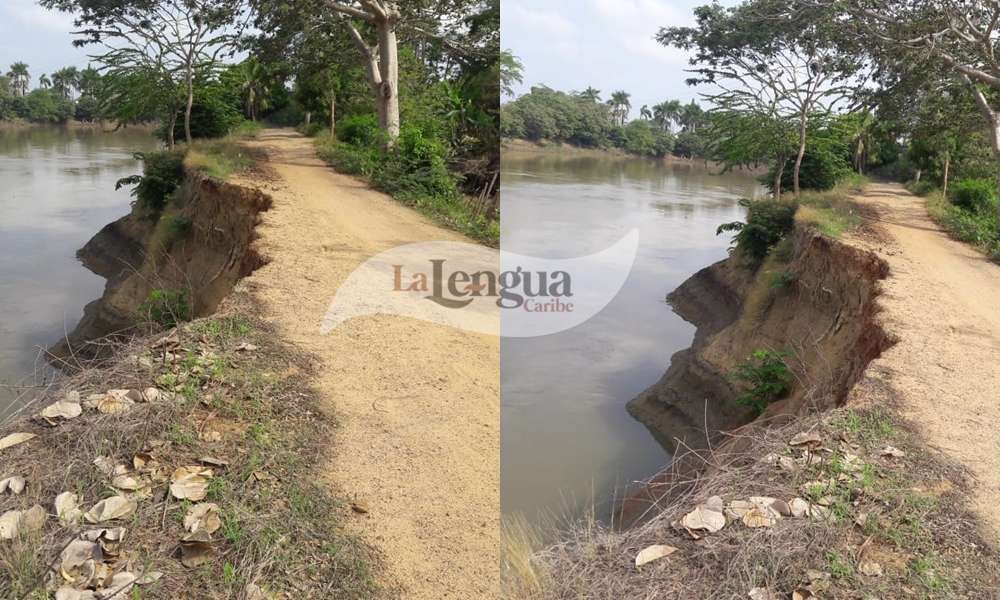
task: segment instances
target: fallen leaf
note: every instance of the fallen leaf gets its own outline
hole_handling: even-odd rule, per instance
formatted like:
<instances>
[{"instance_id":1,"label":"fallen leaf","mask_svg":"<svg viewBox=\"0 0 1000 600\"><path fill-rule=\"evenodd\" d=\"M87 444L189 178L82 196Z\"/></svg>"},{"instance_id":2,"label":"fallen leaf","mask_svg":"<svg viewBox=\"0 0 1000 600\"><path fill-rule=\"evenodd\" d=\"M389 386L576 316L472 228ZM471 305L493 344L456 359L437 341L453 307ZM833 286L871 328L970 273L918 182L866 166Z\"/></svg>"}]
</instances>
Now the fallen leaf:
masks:
<instances>
[{"instance_id":1,"label":"fallen leaf","mask_svg":"<svg viewBox=\"0 0 1000 600\"><path fill-rule=\"evenodd\" d=\"M229 465L229 462L225 460L209 456L203 456L198 459L201 463L217 467L225 467Z\"/></svg>"},{"instance_id":2,"label":"fallen leaf","mask_svg":"<svg viewBox=\"0 0 1000 600\"><path fill-rule=\"evenodd\" d=\"M155 402L161 399L163 396L162 392L156 387L148 387L143 391L142 396L143 401L148 402Z\"/></svg>"},{"instance_id":3,"label":"fallen leaf","mask_svg":"<svg viewBox=\"0 0 1000 600\"><path fill-rule=\"evenodd\" d=\"M784 456L778 460L778 465L780 469L787 472L792 473L798 470L799 466L792 457Z\"/></svg>"},{"instance_id":4,"label":"fallen leaf","mask_svg":"<svg viewBox=\"0 0 1000 600\"><path fill-rule=\"evenodd\" d=\"M199 438L203 441L208 442L218 442L222 440L222 435L220 432L213 430L204 431L199 434Z\"/></svg>"},{"instance_id":5,"label":"fallen leaf","mask_svg":"<svg viewBox=\"0 0 1000 600\"><path fill-rule=\"evenodd\" d=\"M741 520L745 526L753 528L767 527L771 527L776 523L779 516L773 509L755 506L744 514Z\"/></svg>"},{"instance_id":6,"label":"fallen leaf","mask_svg":"<svg viewBox=\"0 0 1000 600\"><path fill-rule=\"evenodd\" d=\"M61 551L59 571L62 577L71 584L88 585L96 572L96 564L103 561L104 556L102 550L98 544L82 539L74 539Z\"/></svg>"},{"instance_id":7,"label":"fallen leaf","mask_svg":"<svg viewBox=\"0 0 1000 600\"><path fill-rule=\"evenodd\" d=\"M684 516L680 521L680 525L690 533L696 536L696 532L702 532L713 533L722 529L726 523L726 518L724 514L724 506L721 497L717 496L713 496L704 503L698 506L692 511Z\"/></svg>"},{"instance_id":8,"label":"fallen leaf","mask_svg":"<svg viewBox=\"0 0 1000 600\"><path fill-rule=\"evenodd\" d=\"M892 446L886 446L880 450L880 455L884 457L901 458L905 456L905 452L899 449Z\"/></svg>"},{"instance_id":9,"label":"fallen leaf","mask_svg":"<svg viewBox=\"0 0 1000 600\"><path fill-rule=\"evenodd\" d=\"M79 521L83 514L82 510L78 508L78 498L76 494L68 491L57 495L54 504L56 514L64 526L73 526Z\"/></svg>"},{"instance_id":10,"label":"fallen leaf","mask_svg":"<svg viewBox=\"0 0 1000 600\"><path fill-rule=\"evenodd\" d=\"M872 577L879 577L884 574L882 566L878 563L873 561L862 561L859 567L859 571L864 575Z\"/></svg>"},{"instance_id":11,"label":"fallen leaf","mask_svg":"<svg viewBox=\"0 0 1000 600\"><path fill-rule=\"evenodd\" d=\"M126 466L122 464L117 464L109 457L100 456L94 459L93 463L101 473L109 477L113 477L125 474L128 470Z\"/></svg>"},{"instance_id":12,"label":"fallen leaf","mask_svg":"<svg viewBox=\"0 0 1000 600\"><path fill-rule=\"evenodd\" d=\"M113 527L90 530L82 533L80 537L85 540L99 544L104 554L113 557L119 555L119 548L127 530L123 527Z\"/></svg>"},{"instance_id":13,"label":"fallen leaf","mask_svg":"<svg viewBox=\"0 0 1000 600\"><path fill-rule=\"evenodd\" d=\"M803 517L808 515L810 505L807 501L801 498L794 498L789 503L790 512L792 517Z\"/></svg>"},{"instance_id":14,"label":"fallen leaf","mask_svg":"<svg viewBox=\"0 0 1000 600\"><path fill-rule=\"evenodd\" d=\"M84 516L87 521L91 523L99 523L111 520L124 518L132 514L137 509L137 503L133 500L120 495L107 498L94 505Z\"/></svg>"},{"instance_id":15,"label":"fallen leaf","mask_svg":"<svg viewBox=\"0 0 1000 600\"><path fill-rule=\"evenodd\" d=\"M756 587L749 591L748 596L751 600L780 600L780 597L766 588Z\"/></svg>"},{"instance_id":16,"label":"fallen leaf","mask_svg":"<svg viewBox=\"0 0 1000 600\"><path fill-rule=\"evenodd\" d=\"M727 506L725 512L726 516L734 520L739 520L754 506L751 502L743 500L733 500Z\"/></svg>"},{"instance_id":17,"label":"fallen leaf","mask_svg":"<svg viewBox=\"0 0 1000 600\"><path fill-rule=\"evenodd\" d=\"M30 532L39 531L43 528L48 515L44 508L40 505L36 504L27 510L22 512L20 526L21 530Z\"/></svg>"},{"instance_id":18,"label":"fallen leaf","mask_svg":"<svg viewBox=\"0 0 1000 600\"><path fill-rule=\"evenodd\" d=\"M56 426L59 422L75 418L82 414L82 407L79 402L77 397L77 401L63 400L58 401L44 408L40 413L40 417L50 425Z\"/></svg>"},{"instance_id":19,"label":"fallen leaf","mask_svg":"<svg viewBox=\"0 0 1000 600\"><path fill-rule=\"evenodd\" d=\"M151 344L150 348L156 349L161 348L167 348L176 346L180 344L180 342L177 330L174 328L166 335L160 338Z\"/></svg>"},{"instance_id":20,"label":"fallen leaf","mask_svg":"<svg viewBox=\"0 0 1000 600\"><path fill-rule=\"evenodd\" d=\"M106 584L105 589L97 591L97 597L101 600L125 600L131 597L131 591L135 584L137 578L133 573L126 571L122 571L113 575L110 581Z\"/></svg>"},{"instance_id":21,"label":"fallen leaf","mask_svg":"<svg viewBox=\"0 0 1000 600\"><path fill-rule=\"evenodd\" d=\"M170 491L175 498L196 501L203 500L206 494L208 481L213 477L212 469L200 466L187 466L176 468L171 476Z\"/></svg>"},{"instance_id":22,"label":"fallen leaf","mask_svg":"<svg viewBox=\"0 0 1000 600\"><path fill-rule=\"evenodd\" d=\"M127 474L115 476L112 480L111 485L119 490L128 491L136 491L148 487L148 482L140 478Z\"/></svg>"},{"instance_id":23,"label":"fallen leaf","mask_svg":"<svg viewBox=\"0 0 1000 600\"><path fill-rule=\"evenodd\" d=\"M357 500L351 503L351 509L355 512L361 514L367 514L369 511L369 507L367 503L361 500Z\"/></svg>"},{"instance_id":24,"label":"fallen leaf","mask_svg":"<svg viewBox=\"0 0 1000 600\"><path fill-rule=\"evenodd\" d=\"M55 594L55 600L98 600L98 598L93 590L79 590L69 587L60 587Z\"/></svg>"},{"instance_id":25,"label":"fallen leaf","mask_svg":"<svg viewBox=\"0 0 1000 600\"><path fill-rule=\"evenodd\" d=\"M247 342L244 342L235 347L236 352L252 352L257 350L259 348L255 345Z\"/></svg>"},{"instance_id":26,"label":"fallen leaf","mask_svg":"<svg viewBox=\"0 0 1000 600\"><path fill-rule=\"evenodd\" d=\"M0 439L0 450L3 450L30 440L36 437L36 434L24 432L19 432L10 434Z\"/></svg>"},{"instance_id":27,"label":"fallen leaf","mask_svg":"<svg viewBox=\"0 0 1000 600\"><path fill-rule=\"evenodd\" d=\"M809 448L815 448L821 446L822 440L818 433L814 432L802 432L795 435L788 443L790 446L797 447L803 446Z\"/></svg>"},{"instance_id":28,"label":"fallen leaf","mask_svg":"<svg viewBox=\"0 0 1000 600\"><path fill-rule=\"evenodd\" d=\"M11 510L0 515L0 539L9 540L16 538L19 532L21 517L21 511L17 510Z\"/></svg>"},{"instance_id":29,"label":"fallen leaf","mask_svg":"<svg viewBox=\"0 0 1000 600\"><path fill-rule=\"evenodd\" d=\"M652 545L645 548L638 553L635 558L635 565L637 568L648 563L668 556L677 551L677 548L666 545Z\"/></svg>"},{"instance_id":30,"label":"fallen leaf","mask_svg":"<svg viewBox=\"0 0 1000 600\"><path fill-rule=\"evenodd\" d=\"M8 492L15 495L21 494L25 488L26 482L24 478L17 476L13 476L2 480L0 480L0 494L6 493Z\"/></svg>"},{"instance_id":31,"label":"fallen leaf","mask_svg":"<svg viewBox=\"0 0 1000 600\"><path fill-rule=\"evenodd\" d=\"M217 505L213 503L201 503L195 505L190 508L184 518L183 524L187 531L193 533L199 531L204 531L210 534L221 528L221 520L219 516L219 509Z\"/></svg>"},{"instance_id":32,"label":"fallen leaf","mask_svg":"<svg viewBox=\"0 0 1000 600\"><path fill-rule=\"evenodd\" d=\"M148 571L139 576L137 580L136 579L136 584L141 585L147 585L153 583L157 581L163 577L163 573L159 571Z\"/></svg>"},{"instance_id":33,"label":"fallen leaf","mask_svg":"<svg viewBox=\"0 0 1000 600\"><path fill-rule=\"evenodd\" d=\"M212 558L215 553L208 533L204 531L199 531L187 535L182 539L180 545L181 557L181 561L184 566L191 568L196 567L206 562Z\"/></svg>"},{"instance_id":34,"label":"fallen leaf","mask_svg":"<svg viewBox=\"0 0 1000 600\"><path fill-rule=\"evenodd\" d=\"M96 402L95 408L100 412L106 414L119 414L129 410L136 401L141 401L143 395L137 390L114 389L108 390L105 395Z\"/></svg>"}]
</instances>

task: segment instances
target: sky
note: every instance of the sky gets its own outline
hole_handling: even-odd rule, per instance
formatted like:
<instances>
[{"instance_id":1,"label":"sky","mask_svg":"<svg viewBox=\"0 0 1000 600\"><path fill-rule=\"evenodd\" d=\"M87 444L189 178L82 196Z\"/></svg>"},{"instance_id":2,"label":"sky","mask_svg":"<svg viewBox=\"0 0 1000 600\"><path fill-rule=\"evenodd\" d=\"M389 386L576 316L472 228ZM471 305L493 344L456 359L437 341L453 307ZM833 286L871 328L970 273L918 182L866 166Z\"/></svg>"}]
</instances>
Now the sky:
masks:
<instances>
[{"instance_id":1,"label":"sky","mask_svg":"<svg viewBox=\"0 0 1000 600\"><path fill-rule=\"evenodd\" d=\"M0 72L5 74L14 62L21 61L28 64L32 87L37 86L38 78L43 73L48 74L67 66L85 67L88 63L86 51L72 47L73 36L68 33L73 29L72 17L64 13L44 9L37 5L37 0L0 0Z\"/></svg>"},{"instance_id":2,"label":"sky","mask_svg":"<svg viewBox=\"0 0 1000 600\"><path fill-rule=\"evenodd\" d=\"M698 90L685 84L688 57L687 52L659 45L653 38L661 26L694 25L693 9L711 0L502 0L502 45L521 60L524 66L524 81L515 90L517 95L528 92L531 86L542 84L563 91L582 90L590 86L600 90L605 101L613 90L624 90L630 93L634 117L644 103L650 106L669 99L691 100L697 98ZM721 4L732 5L736 0L726 0Z\"/></svg>"}]
</instances>

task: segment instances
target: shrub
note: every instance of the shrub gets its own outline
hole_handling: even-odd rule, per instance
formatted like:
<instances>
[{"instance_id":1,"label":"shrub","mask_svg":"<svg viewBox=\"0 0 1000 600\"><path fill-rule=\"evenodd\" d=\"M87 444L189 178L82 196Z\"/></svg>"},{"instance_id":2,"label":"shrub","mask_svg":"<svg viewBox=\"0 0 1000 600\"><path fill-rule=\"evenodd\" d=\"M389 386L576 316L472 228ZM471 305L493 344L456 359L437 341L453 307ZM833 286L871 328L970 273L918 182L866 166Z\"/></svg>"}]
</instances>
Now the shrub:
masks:
<instances>
[{"instance_id":1,"label":"shrub","mask_svg":"<svg viewBox=\"0 0 1000 600\"><path fill-rule=\"evenodd\" d=\"M381 138L377 117L373 114L361 114L345 117L337 123L336 132L337 138L346 143L358 146L367 146L376 145Z\"/></svg>"},{"instance_id":2,"label":"shrub","mask_svg":"<svg viewBox=\"0 0 1000 600\"><path fill-rule=\"evenodd\" d=\"M184 178L184 164L185 151L180 149L144 153L136 153L136 157L144 162L143 175L124 178L119 180L116 185L116 190L126 185L135 185L132 194L136 199L136 203L141 207L158 212L162 210L171 196Z\"/></svg>"},{"instance_id":3,"label":"shrub","mask_svg":"<svg viewBox=\"0 0 1000 600\"><path fill-rule=\"evenodd\" d=\"M244 119L239 105L234 103L228 96L228 92L220 84L207 84L196 87L191 116L191 133L193 138L215 138L225 136L233 129L241 124ZM174 140L185 140L185 133L183 112L177 118L174 128ZM156 131L159 138L166 141L166 126L162 126Z\"/></svg>"},{"instance_id":4,"label":"shrub","mask_svg":"<svg viewBox=\"0 0 1000 600\"><path fill-rule=\"evenodd\" d=\"M906 185L907 189L914 194L922 197L927 195L937 188L935 184L926 180L919 181L913 181Z\"/></svg>"},{"instance_id":5,"label":"shrub","mask_svg":"<svg viewBox=\"0 0 1000 600\"><path fill-rule=\"evenodd\" d=\"M809 147L804 155L800 171L800 189L827 190L832 188L843 178L852 172L851 165L834 144L829 143L825 140L816 139L813 146ZM793 156L786 164L782 173L781 185L784 190L792 190L794 186L794 166L795 160ZM762 178L762 182L773 192L774 168L772 168L767 175Z\"/></svg>"},{"instance_id":6,"label":"shrub","mask_svg":"<svg viewBox=\"0 0 1000 600\"><path fill-rule=\"evenodd\" d=\"M382 168L373 173L373 180L382 189L392 194L415 196L425 195L446 197L451 198L457 196L456 180L447 167L447 149L443 143L427 135L418 126L404 125L395 146L383 157Z\"/></svg>"},{"instance_id":7,"label":"shrub","mask_svg":"<svg viewBox=\"0 0 1000 600\"><path fill-rule=\"evenodd\" d=\"M784 359L784 354L766 349L758 349L752 353L750 357L736 368L733 378L749 387L735 400L738 404L752 408L755 415L760 416L769 404L781 398L788 393L792 379L791 373Z\"/></svg>"},{"instance_id":8,"label":"shrub","mask_svg":"<svg viewBox=\"0 0 1000 600\"><path fill-rule=\"evenodd\" d=\"M182 290L167 290L157 289L150 292L149 296L138 308L139 317L148 323L155 324L164 328L174 327L181 322L190 320L192 316L192 310L188 298L187 292Z\"/></svg>"},{"instance_id":9,"label":"shrub","mask_svg":"<svg viewBox=\"0 0 1000 600\"><path fill-rule=\"evenodd\" d=\"M995 211L998 203L997 187L995 181L991 179L962 179L954 183L950 195L950 200L957 206L969 211L983 213Z\"/></svg>"},{"instance_id":10,"label":"shrub","mask_svg":"<svg viewBox=\"0 0 1000 600\"><path fill-rule=\"evenodd\" d=\"M733 239L735 249L758 262L766 256L769 250L794 228L794 218L797 206L793 203L782 201L741 199L740 204L748 208L746 222L733 222L720 225L717 230L717 235L726 232L737 232Z\"/></svg>"}]
</instances>

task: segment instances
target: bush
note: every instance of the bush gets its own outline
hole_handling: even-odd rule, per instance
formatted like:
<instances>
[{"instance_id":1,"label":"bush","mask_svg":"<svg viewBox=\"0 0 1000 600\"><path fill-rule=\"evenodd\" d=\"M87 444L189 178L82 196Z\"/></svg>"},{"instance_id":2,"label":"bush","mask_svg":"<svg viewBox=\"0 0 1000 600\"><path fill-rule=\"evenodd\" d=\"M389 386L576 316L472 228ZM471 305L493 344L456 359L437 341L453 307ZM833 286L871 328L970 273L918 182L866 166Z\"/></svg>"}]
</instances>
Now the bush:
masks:
<instances>
[{"instance_id":1,"label":"bush","mask_svg":"<svg viewBox=\"0 0 1000 600\"><path fill-rule=\"evenodd\" d=\"M762 414L768 405L786 395L789 391L792 380L791 373L785 361L782 353L764 349L758 349L752 353L750 357L735 369L734 379L750 387L735 400L738 404L752 408L756 416Z\"/></svg>"},{"instance_id":2,"label":"bush","mask_svg":"<svg viewBox=\"0 0 1000 600\"><path fill-rule=\"evenodd\" d=\"M800 188L806 190L828 190L833 188L839 181L853 172L850 164L838 145L830 141L818 137L808 149L803 157L800 173ZM782 174L781 184L783 189L791 191L794 187L794 167L795 161L794 157L787 161ZM761 180L773 193L774 168Z\"/></svg>"},{"instance_id":3,"label":"bush","mask_svg":"<svg viewBox=\"0 0 1000 600\"><path fill-rule=\"evenodd\" d=\"M98 100L92 96L82 96L77 101L74 117L77 121L86 122L94 121L100 118L100 104Z\"/></svg>"},{"instance_id":4,"label":"bush","mask_svg":"<svg viewBox=\"0 0 1000 600\"><path fill-rule=\"evenodd\" d=\"M68 100L47 89L36 89L29 93L26 97L17 99L21 101L14 104L14 109L18 112L18 116L26 120L37 123L48 123L52 124L65 123L73 114L73 104Z\"/></svg>"},{"instance_id":5,"label":"bush","mask_svg":"<svg viewBox=\"0 0 1000 600\"><path fill-rule=\"evenodd\" d=\"M796 204L784 201L742 199L739 203L747 208L747 222L734 222L720 225L717 230L717 235L727 232L737 232L733 239L735 249L758 262L766 256L769 250L781 240L794 226L795 213L797 208Z\"/></svg>"},{"instance_id":6,"label":"bush","mask_svg":"<svg viewBox=\"0 0 1000 600\"><path fill-rule=\"evenodd\" d=\"M972 212L983 213L996 211L998 202L997 185L993 179L962 179L954 183L950 195L950 199L956 206Z\"/></svg>"},{"instance_id":7,"label":"bush","mask_svg":"<svg viewBox=\"0 0 1000 600\"><path fill-rule=\"evenodd\" d=\"M447 168L447 149L443 143L425 134L419 127L405 124L395 145L383 158L382 167L374 173L373 181L382 189L394 195L415 196L426 195L452 198L458 195L456 179Z\"/></svg>"},{"instance_id":8,"label":"bush","mask_svg":"<svg viewBox=\"0 0 1000 600\"><path fill-rule=\"evenodd\" d=\"M915 195L923 197L929 194L937 188L935 184L927 180L922 180L920 181L914 181L907 184L906 187L909 191Z\"/></svg>"},{"instance_id":9,"label":"bush","mask_svg":"<svg viewBox=\"0 0 1000 600\"><path fill-rule=\"evenodd\" d=\"M216 138L225 136L233 129L241 124L245 120L238 104L234 104L227 91L220 85L215 83L196 86L191 118L191 130L192 138ZM185 140L184 116L182 112L178 117L174 127L174 140ZM165 142L167 138L166 131L167 127L163 125L157 131L157 135Z\"/></svg>"},{"instance_id":10,"label":"bush","mask_svg":"<svg viewBox=\"0 0 1000 600\"><path fill-rule=\"evenodd\" d=\"M136 157L144 162L143 175L124 178L117 182L116 190L128 184L136 186L132 192L138 206L157 212L161 211L184 178L184 165L185 151L178 149L144 153L136 153Z\"/></svg>"},{"instance_id":11,"label":"bush","mask_svg":"<svg viewBox=\"0 0 1000 600\"><path fill-rule=\"evenodd\" d=\"M144 302L138 307L139 318L148 323L155 324L163 328L175 327L179 323L190 320L192 316L192 310L188 298L187 292L182 290L165 290L157 289L152 291Z\"/></svg>"},{"instance_id":12,"label":"bush","mask_svg":"<svg viewBox=\"0 0 1000 600\"><path fill-rule=\"evenodd\" d=\"M376 145L381 139L381 134L376 114L362 114L345 117L337 123L336 132L337 138L345 143L357 146L369 146Z\"/></svg>"}]
</instances>

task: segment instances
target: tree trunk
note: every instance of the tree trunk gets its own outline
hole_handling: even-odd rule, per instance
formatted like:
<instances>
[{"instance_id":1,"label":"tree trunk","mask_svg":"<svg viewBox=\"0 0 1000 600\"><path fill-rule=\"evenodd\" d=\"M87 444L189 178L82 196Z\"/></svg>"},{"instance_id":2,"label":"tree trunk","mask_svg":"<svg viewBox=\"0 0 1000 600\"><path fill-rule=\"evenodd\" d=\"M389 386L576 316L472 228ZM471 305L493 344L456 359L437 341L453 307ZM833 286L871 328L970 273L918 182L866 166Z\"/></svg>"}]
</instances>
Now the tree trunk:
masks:
<instances>
[{"instance_id":1,"label":"tree trunk","mask_svg":"<svg viewBox=\"0 0 1000 600\"><path fill-rule=\"evenodd\" d=\"M191 125L191 116L193 104L193 71L189 62L187 76L187 100L184 120L185 138L187 145L190 146L192 142Z\"/></svg>"},{"instance_id":2,"label":"tree trunk","mask_svg":"<svg viewBox=\"0 0 1000 600\"><path fill-rule=\"evenodd\" d=\"M177 114L177 110L172 110L168 125L167 134L167 141L169 150L175 148L175 135L174 131L176 126Z\"/></svg>"},{"instance_id":3,"label":"tree trunk","mask_svg":"<svg viewBox=\"0 0 1000 600\"><path fill-rule=\"evenodd\" d=\"M250 87L249 91L248 102L248 106L251 119L254 122L256 122L255 99L255 92L253 87Z\"/></svg>"},{"instance_id":4,"label":"tree trunk","mask_svg":"<svg viewBox=\"0 0 1000 600\"><path fill-rule=\"evenodd\" d=\"M793 176L793 194L797 199L800 195L800 172L806 148L807 124L807 118L804 112L800 115L799 132L799 148L794 167Z\"/></svg>"},{"instance_id":5,"label":"tree trunk","mask_svg":"<svg viewBox=\"0 0 1000 600\"><path fill-rule=\"evenodd\" d=\"M775 174L773 184L773 193L775 201L779 201L781 198L781 190L782 184L781 182L786 161L788 160L782 155L778 160L775 170Z\"/></svg>"},{"instance_id":6,"label":"tree trunk","mask_svg":"<svg viewBox=\"0 0 1000 600\"><path fill-rule=\"evenodd\" d=\"M945 157L943 177L942 192L945 198L947 198L948 187L950 166L950 152L946 152Z\"/></svg>"},{"instance_id":7,"label":"tree trunk","mask_svg":"<svg viewBox=\"0 0 1000 600\"><path fill-rule=\"evenodd\" d=\"M330 137L335 139L335 127L336 105L336 98L335 93L331 92L330 109Z\"/></svg>"},{"instance_id":8,"label":"tree trunk","mask_svg":"<svg viewBox=\"0 0 1000 600\"><path fill-rule=\"evenodd\" d=\"M307 111L305 115L305 124L308 128L311 124L311 119L312 113L311 111Z\"/></svg>"},{"instance_id":9,"label":"tree trunk","mask_svg":"<svg viewBox=\"0 0 1000 600\"><path fill-rule=\"evenodd\" d=\"M399 136L400 130L399 102L398 93L398 50L395 29L395 18L390 18L376 23L379 42L379 71L382 78L377 100L381 106L380 115L383 119L382 126L387 135L388 146L392 147Z\"/></svg>"},{"instance_id":10,"label":"tree trunk","mask_svg":"<svg viewBox=\"0 0 1000 600\"><path fill-rule=\"evenodd\" d=\"M1000 167L1000 115L992 108L984 94L976 85L969 76L963 74L962 78L969 86L972 92L977 105L989 125L990 142L998 167ZM998 185L1000 185L1000 171L998 171ZM1000 205L998 205L998 216L1000 216Z\"/></svg>"}]
</instances>

